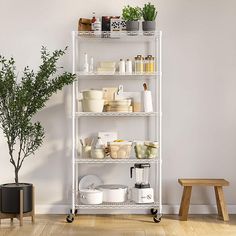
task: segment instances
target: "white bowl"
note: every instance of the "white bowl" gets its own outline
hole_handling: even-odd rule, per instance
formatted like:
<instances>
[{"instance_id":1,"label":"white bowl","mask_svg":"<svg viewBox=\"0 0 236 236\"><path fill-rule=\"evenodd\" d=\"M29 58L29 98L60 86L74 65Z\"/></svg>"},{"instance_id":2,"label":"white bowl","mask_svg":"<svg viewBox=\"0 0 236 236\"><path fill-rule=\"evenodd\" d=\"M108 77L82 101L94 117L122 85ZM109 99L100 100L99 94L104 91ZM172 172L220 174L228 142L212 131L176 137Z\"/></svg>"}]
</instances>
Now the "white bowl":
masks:
<instances>
[{"instance_id":1,"label":"white bowl","mask_svg":"<svg viewBox=\"0 0 236 236\"><path fill-rule=\"evenodd\" d=\"M84 99L83 98L82 103L83 112L102 112L103 110L104 104L104 100L102 99Z\"/></svg>"},{"instance_id":2,"label":"white bowl","mask_svg":"<svg viewBox=\"0 0 236 236\"><path fill-rule=\"evenodd\" d=\"M82 92L83 96L83 99L103 99L103 91L99 90L86 90L88 91L84 91Z\"/></svg>"}]
</instances>

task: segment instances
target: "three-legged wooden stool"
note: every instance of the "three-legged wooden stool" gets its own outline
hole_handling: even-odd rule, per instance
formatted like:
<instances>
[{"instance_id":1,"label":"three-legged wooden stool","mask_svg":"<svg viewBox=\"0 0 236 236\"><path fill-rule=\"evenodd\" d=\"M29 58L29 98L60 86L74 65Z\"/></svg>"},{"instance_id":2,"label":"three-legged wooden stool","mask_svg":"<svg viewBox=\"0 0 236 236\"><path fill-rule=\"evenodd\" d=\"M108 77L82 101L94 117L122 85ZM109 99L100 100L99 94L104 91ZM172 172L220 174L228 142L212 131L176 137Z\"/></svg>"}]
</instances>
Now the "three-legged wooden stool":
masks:
<instances>
[{"instance_id":1,"label":"three-legged wooden stool","mask_svg":"<svg viewBox=\"0 0 236 236\"><path fill-rule=\"evenodd\" d=\"M229 219L227 208L225 201L223 190L223 186L229 186L229 182L223 179L178 179L178 182L184 187L183 192L179 213L180 219L184 221L187 221L189 208L190 200L191 196L192 186L213 186L215 191L216 201L218 211L218 215L225 221L228 221Z\"/></svg>"}]
</instances>

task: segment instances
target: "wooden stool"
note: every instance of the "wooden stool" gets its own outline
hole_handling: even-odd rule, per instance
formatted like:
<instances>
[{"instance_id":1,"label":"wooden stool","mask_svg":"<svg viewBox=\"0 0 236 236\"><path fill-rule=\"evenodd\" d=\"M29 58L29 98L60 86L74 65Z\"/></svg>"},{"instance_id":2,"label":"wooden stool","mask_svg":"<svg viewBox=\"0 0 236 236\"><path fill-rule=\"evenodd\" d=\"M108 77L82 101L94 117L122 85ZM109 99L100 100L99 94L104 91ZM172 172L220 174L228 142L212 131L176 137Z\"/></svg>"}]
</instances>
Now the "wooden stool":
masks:
<instances>
[{"instance_id":1,"label":"wooden stool","mask_svg":"<svg viewBox=\"0 0 236 236\"><path fill-rule=\"evenodd\" d=\"M190 200L191 196L192 186L214 186L215 193L218 212L218 214L224 221L228 221L229 219L227 208L225 201L223 190L223 186L229 186L229 182L223 179L178 179L178 182L184 187L183 192L179 213L180 219L184 221L187 221L189 208Z\"/></svg>"},{"instance_id":2,"label":"wooden stool","mask_svg":"<svg viewBox=\"0 0 236 236\"><path fill-rule=\"evenodd\" d=\"M11 219L11 222L13 222L13 218L17 218L20 222L20 226L24 225L23 224L23 217L27 217L31 216L32 223L36 222L35 221L35 190L33 185L32 194L32 210L31 212L23 213L23 202L24 197L23 194L23 190L20 190L20 212L17 214L8 213L4 213L0 212L0 222L1 224L1 219Z\"/></svg>"}]
</instances>

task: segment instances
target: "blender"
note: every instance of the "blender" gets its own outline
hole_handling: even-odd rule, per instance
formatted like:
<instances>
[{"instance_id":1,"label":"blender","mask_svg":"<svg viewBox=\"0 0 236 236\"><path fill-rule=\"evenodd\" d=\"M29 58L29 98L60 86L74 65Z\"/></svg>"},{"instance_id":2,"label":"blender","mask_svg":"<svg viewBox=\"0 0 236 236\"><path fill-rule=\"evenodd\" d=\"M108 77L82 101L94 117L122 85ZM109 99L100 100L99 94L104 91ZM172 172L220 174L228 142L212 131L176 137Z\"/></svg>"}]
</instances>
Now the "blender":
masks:
<instances>
[{"instance_id":1,"label":"blender","mask_svg":"<svg viewBox=\"0 0 236 236\"><path fill-rule=\"evenodd\" d=\"M133 175L133 169L135 172L135 177L136 181L135 183L135 187L132 188L131 195L132 200L137 203L150 203L154 202L154 193L153 188L150 187L149 178L150 164L148 163L136 163L133 165L135 166L130 168L130 176L132 179Z\"/></svg>"}]
</instances>

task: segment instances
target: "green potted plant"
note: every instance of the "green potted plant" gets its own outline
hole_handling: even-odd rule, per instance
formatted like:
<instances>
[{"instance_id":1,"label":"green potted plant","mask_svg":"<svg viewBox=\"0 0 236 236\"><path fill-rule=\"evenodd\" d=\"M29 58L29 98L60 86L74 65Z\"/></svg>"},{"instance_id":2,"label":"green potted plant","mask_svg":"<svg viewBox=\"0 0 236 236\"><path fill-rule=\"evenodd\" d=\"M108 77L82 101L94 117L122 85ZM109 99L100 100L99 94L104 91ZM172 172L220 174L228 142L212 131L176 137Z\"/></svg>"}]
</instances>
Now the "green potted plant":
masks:
<instances>
[{"instance_id":1,"label":"green potted plant","mask_svg":"<svg viewBox=\"0 0 236 236\"><path fill-rule=\"evenodd\" d=\"M74 81L75 77L73 74L66 72L59 74L57 64L58 60L65 54L65 50L57 50L50 54L45 47L42 47L41 54L42 63L39 67L39 71L35 72L27 67L26 66L23 72L21 78L18 78L15 66L15 62L13 58L8 60L1 56L0 57L0 126L6 139L9 153L9 159L14 168L15 183L0 184L0 212L7 213L19 213L19 191L23 189L24 203L23 213L30 212L32 209L32 189L33 185L29 183L21 183L19 180L19 172L25 160L30 156L34 155L35 152L42 144L44 136L44 130L40 122L33 122L32 119L37 112L44 107L47 100L56 92Z\"/></svg>"},{"instance_id":2,"label":"green potted plant","mask_svg":"<svg viewBox=\"0 0 236 236\"><path fill-rule=\"evenodd\" d=\"M136 6L137 7L132 7L128 5L124 7L122 11L122 17L126 22L126 30L129 31L138 31L139 29L139 21L141 18L142 14L142 10L141 8Z\"/></svg>"},{"instance_id":3,"label":"green potted plant","mask_svg":"<svg viewBox=\"0 0 236 236\"><path fill-rule=\"evenodd\" d=\"M143 21L142 24L143 31L155 31L156 27L156 23L155 20L157 15L157 11L154 5L153 6L150 2L147 4L145 4L142 10Z\"/></svg>"}]
</instances>

